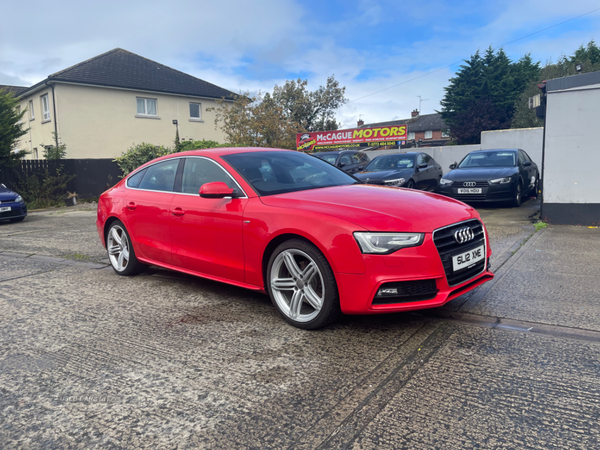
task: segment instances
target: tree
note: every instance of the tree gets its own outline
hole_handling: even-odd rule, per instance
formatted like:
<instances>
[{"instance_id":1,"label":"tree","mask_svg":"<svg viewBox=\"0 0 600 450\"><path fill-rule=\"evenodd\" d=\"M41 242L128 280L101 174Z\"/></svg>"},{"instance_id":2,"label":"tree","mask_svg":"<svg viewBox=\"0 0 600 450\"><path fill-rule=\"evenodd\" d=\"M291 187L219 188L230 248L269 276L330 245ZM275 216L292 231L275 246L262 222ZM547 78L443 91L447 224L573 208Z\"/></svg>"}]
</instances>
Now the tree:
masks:
<instances>
[{"instance_id":1,"label":"tree","mask_svg":"<svg viewBox=\"0 0 600 450\"><path fill-rule=\"evenodd\" d=\"M455 77L450 80L450 85L445 88L446 93L441 103L442 107L441 114L450 131L451 136L458 144L479 143L481 132L486 130L509 128L514 113L515 102L532 78L536 78L539 72L539 63L533 63L530 55L526 55L516 62L511 62L502 49L496 52L490 47L486 51L483 57L477 52L461 66ZM472 113L477 110L477 117Z\"/></svg>"},{"instance_id":2,"label":"tree","mask_svg":"<svg viewBox=\"0 0 600 450\"><path fill-rule=\"evenodd\" d=\"M591 72L600 70L600 47L592 40L586 46L582 45L570 57L561 56L556 63L547 62L536 77L529 80L525 89L518 98L515 104L515 112L511 124L511 128L516 128L539 127L543 126L543 119L538 118L534 109L529 109L528 104L528 99L540 93L539 84L546 80L568 76L577 74L575 67L578 63L582 65L582 69L581 73Z\"/></svg>"},{"instance_id":3,"label":"tree","mask_svg":"<svg viewBox=\"0 0 600 450\"><path fill-rule=\"evenodd\" d=\"M215 126L221 128L227 137L227 141L233 146L274 147L296 149L296 134L309 131L338 129L338 124L335 120L335 110L347 101L344 97L345 88L340 88L338 83L333 76L328 78L326 86L321 86L314 92L307 91L307 80L289 80L282 86L275 86L272 94L267 93L252 97L247 93L235 96L233 104L219 100L216 110Z\"/></svg>"},{"instance_id":4,"label":"tree","mask_svg":"<svg viewBox=\"0 0 600 450\"><path fill-rule=\"evenodd\" d=\"M55 160L64 159L66 155L66 144L60 142L60 138L56 132L51 132L54 140L54 145L49 145L39 144L44 148L43 153L43 157L47 160Z\"/></svg>"},{"instance_id":5,"label":"tree","mask_svg":"<svg viewBox=\"0 0 600 450\"><path fill-rule=\"evenodd\" d=\"M12 151L18 146L20 138L27 133L28 129L24 129L21 125L21 121L26 111L17 112L18 101L13 94L5 90L0 89L0 166L13 166L28 153L26 150Z\"/></svg>"}]
</instances>

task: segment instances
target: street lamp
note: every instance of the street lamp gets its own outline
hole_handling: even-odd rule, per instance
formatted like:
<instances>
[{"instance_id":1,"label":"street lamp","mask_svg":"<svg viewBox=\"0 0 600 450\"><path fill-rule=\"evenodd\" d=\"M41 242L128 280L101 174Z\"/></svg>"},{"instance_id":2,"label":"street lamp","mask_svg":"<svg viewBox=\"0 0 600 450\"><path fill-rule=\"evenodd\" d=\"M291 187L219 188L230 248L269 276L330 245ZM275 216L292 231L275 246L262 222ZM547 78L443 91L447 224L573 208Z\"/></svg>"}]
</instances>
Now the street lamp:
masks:
<instances>
[{"instance_id":1,"label":"street lamp","mask_svg":"<svg viewBox=\"0 0 600 450\"><path fill-rule=\"evenodd\" d=\"M575 65L575 69L579 74L583 69L582 63L581 65L580 63Z\"/></svg>"}]
</instances>

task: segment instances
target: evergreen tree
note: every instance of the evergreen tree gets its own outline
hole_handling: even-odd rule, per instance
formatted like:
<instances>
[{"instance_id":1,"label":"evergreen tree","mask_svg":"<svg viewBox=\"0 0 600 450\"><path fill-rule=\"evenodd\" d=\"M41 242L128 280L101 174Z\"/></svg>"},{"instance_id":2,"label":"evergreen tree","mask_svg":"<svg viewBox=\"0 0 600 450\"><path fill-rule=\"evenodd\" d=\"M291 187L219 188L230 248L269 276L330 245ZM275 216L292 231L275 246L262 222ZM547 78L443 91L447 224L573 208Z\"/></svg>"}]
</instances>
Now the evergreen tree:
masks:
<instances>
[{"instance_id":1,"label":"evergreen tree","mask_svg":"<svg viewBox=\"0 0 600 450\"><path fill-rule=\"evenodd\" d=\"M26 110L17 113L16 107L18 103L13 94L7 91L0 89L0 166L13 166L28 153L25 149L15 152L12 151L18 145L20 137L26 134L28 129L21 127L21 120Z\"/></svg>"},{"instance_id":2,"label":"evergreen tree","mask_svg":"<svg viewBox=\"0 0 600 450\"><path fill-rule=\"evenodd\" d=\"M451 137L459 144L479 143L481 131L496 129L504 129L509 128L514 113L515 101L523 91L532 77L537 77L539 70L539 63L534 63L528 54L513 64L502 49L496 52L490 47L486 51L483 57L477 52L461 66L455 77L450 80L450 85L445 88L446 94L441 102L442 108L442 116L450 131Z\"/></svg>"}]
</instances>

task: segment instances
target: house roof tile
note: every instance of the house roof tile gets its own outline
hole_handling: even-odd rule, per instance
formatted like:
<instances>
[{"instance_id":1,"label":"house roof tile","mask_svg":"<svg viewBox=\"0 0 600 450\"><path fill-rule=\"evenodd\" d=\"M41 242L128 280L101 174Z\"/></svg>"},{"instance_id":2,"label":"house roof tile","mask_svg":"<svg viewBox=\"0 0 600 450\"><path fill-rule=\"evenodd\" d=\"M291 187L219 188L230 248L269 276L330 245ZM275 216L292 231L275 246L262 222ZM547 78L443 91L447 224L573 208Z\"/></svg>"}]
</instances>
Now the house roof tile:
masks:
<instances>
[{"instance_id":1,"label":"house roof tile","mask_svg":"<svg viewBox=\"0 0 600 450\"><path fill-rule=\"evenodd\" d=\"M0 90L4 90L9 92L17 96L22 92L28 89L28 87L19 86L1 85L0 86Z\"/></svg>"},{"instance_id":2,"label":"house roof tile","mask_svg":"<svg viewBox=\"0 0 600 450\"><path fill-rule=\"evenodd\" d=\"M32 90L42 84L53 81L87 84L130 89L203 97L232 99L235 94L228 90L120 48L117 48L50 75L47 79L26 90Z\"/></svg>"},{"instance_id":3,"label":"house roof tile","mask_svg":"<svg viewBox=\"0 0 600 450\"><path fill-rule=\"evenodd\" d=\"M432 114L418 115L417 117L392 121L376 123L363 125L362 127L369 127L367 128L382 126L387 126L408 125L408 132L417 132L438 130L442 130L447 128L442 118L441 114L437 113Z\"/></svg>"}]
</instances>

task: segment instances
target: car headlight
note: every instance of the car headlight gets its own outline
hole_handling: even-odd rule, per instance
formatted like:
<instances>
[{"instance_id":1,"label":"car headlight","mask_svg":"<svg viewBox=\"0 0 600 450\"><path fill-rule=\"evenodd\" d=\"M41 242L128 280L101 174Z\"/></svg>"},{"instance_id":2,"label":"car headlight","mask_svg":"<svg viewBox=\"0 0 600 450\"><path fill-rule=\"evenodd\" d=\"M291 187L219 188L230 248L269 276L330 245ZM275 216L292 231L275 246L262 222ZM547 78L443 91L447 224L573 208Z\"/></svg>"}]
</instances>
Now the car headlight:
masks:
<instances>
[{"instance_id":1,"label":"car headlight","mask_svg":"<svg viewBox=\"0 0 600 450\"><path fill-rule=\"evenodd\" d=\"M398 178L400 179L386 180L383 182L387 185L396 186L400 186L405 182L405 178Z\"/></svg>"},{"instance_id":2,"label":"car headlight","mask_svg":"<svg viewBox=\"0 0 600 450\"><path fill-rule=\"evenodd\" d=\"M506 178L502 178L491 180L490 181L491 184L506 184L511 182L511 177L504 177Z\"/></svg>"},{"instance_id":3,"label":"car headlight","mask_svg":"<svg viewBox=\"0 0 600 450\"><path fill-rule=\"evenodd\" d=\"M446 179L442 178L441 180L440 178L440 185L445 186L449 186L453 184L453 180Z\"/></svg>"},{"instance_id":4,"label":"car headlight","mask_svg":"<svg viewBox=\"0 0 600 450\"><path fill-rule=\"evenodd\" d=\"M18 195L15 200L15 202L19 203L22 202L23 202L23 198L19 195Z\"/></svg>"},{"instance_id":5,"label":"car headlight","mask_svg":"<svg viewBox=\"0 0 600 450\"><path fill-rule=\"evenodd\" d=\"M388 233L366 232L353 232L354 236L361 249L362 253L371 254L386 254L394 252L402 248L411 247L421 245L423 241L424 233Z\"/></svg>"}]
</instances>

